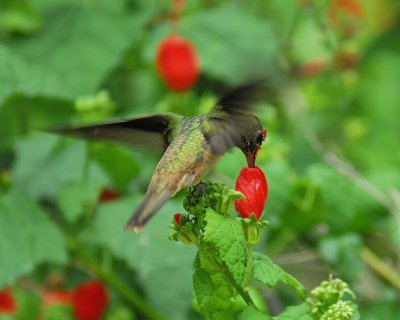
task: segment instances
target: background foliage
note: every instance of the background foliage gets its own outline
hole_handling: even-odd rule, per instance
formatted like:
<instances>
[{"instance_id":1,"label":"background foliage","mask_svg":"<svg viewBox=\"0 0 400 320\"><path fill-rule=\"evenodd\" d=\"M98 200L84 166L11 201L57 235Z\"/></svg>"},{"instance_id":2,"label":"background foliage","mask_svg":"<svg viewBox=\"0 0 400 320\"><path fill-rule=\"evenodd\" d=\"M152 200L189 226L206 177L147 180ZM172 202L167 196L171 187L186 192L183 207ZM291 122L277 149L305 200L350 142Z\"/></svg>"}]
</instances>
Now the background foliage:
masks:
<instances>
[{"instance_id":1,"label":"background foliage","mask_svg":"<svg viewBox=\"0 0 400 320\"><path fill-rule=\"evenodd\" d=\"M311 288L332 273L345 279L356 292L363 319L395 319L400 312L400 198L399 91L400 55L400 7L397 0L343 1L281 0L221 1L187 1L179 31L196 46L201 63L201 78L192 90L183 94L174 94L160 81L154 69L154 56L159 43L170 31L170 1L133 1L1 0L0 8L0 288L12 286L17 294L19 316L39 314L38 297L43 289L53 288L52 277L55 273L61 277L58 285L68 289L87 279L100 277L106 284L111 296L106 318L129 319L159 312L165 319L194 319L197 315L192 299L192 249L167 240L172 213L182 211L181 196L173 198L139 235L121 231L124 223L143 195L159 155L130 151L117 146L94 144L59 137L36 130L146 113L173 111L194 115L209 111L221 90L259 76L286 77L287 81L279 91L280 100L259 105L259 114L270 135L258 156L258 164L266 173L270 188L265 217L272 223L260 249ZM209 178L232 186L246 159L235 149L222 159ZM274 314L295 300L283 287L278 290L261 292ZM111 203L98 200L103 189L115 190L120 197ZM141 311L136 301L146 303Z\"/></svg>"}]
</instances>

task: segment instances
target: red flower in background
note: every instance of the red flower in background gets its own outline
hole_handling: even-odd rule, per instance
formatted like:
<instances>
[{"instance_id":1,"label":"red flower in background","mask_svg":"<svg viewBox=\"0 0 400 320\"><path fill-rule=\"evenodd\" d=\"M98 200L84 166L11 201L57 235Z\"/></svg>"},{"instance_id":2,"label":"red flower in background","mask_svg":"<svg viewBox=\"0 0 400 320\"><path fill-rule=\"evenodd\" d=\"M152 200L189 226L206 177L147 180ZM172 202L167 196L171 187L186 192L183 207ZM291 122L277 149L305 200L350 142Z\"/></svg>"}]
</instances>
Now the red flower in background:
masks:
<instances>
[{"instance_id":1,"label":"red flower in background","mask_svg":"<svg viewBox=\"0 0 400 320\"><path fill-rule=\"evenodd\" d=\"M156 67L161 77L172 90L179 92L183 92L189 89L197 81L199 74L199 60L194 46L186 39L178 35L171 35L162 41L158 49L156 60Z\"/></svg>"},{"instance_id":2,"label":"red flower in background","mask_svg":"<svg viewBox=\"0 0 400 320\"><path fill-rule=\"evenodd\" d=\"M42 296L43 302L45 306L51 306L55 304L59 304L63 305L70 304L72 300L72 294L68 291L62 290L59 290L55 291L45 291Z\"/></svg>"},{"instance_id":3,"label":"red flower in background","mask_svg":"<svg viewBox=\"0 0 400 320\"><path fill-rule=\"evenodd\" d=\"M106 308L108 301L108 296L107 291L104 285L99 281L90 281L86 283L81 285L74 290L72 301L74 314L78 320L97 320L101 318Z\"/></svg>"},{"instance_id":4,"label":"red flower in background","mask_svg":"<svg viewBox=\"0 0 400 320\"><path fill-rule=\"evenodd\" d=\"M17 304L15 299L10 288L6 288L1 291L0 292L0 315L3 314L11 315L15 313L17 309Z\"/></svg>"},{"instance_id":5,"label":"red flower in background","mask_svg":"<svg viewBox=\"0 0 400 320\"><path fill-rule=\"evenodd\" d=\"M236 211L244 218L248 218L254 213L258 221L260 219L263 212L268 193L268 187L265 175L261 169L257 167L249 168L251 167L244 167L241 171L237 179L235 187L236 190L242 193L246 196L246 200L240 199L235 201L234 203Z\"/></svg>"},{"instance_id":6,"label":"red flower in background","mask_svg":"<svg viewBox=\"0 0 400 320\"><path fill-rule=\"evenodd\" d=\"M356 0L332 0L331 2L330 9L329 13L330 19L335 20L337 19L337 15L341 13L343 13L356 19L358 19L362 18L363 14L362 9L358 1Z\"/></svg>"},{"instance_id":7,"label":"red flower in background","mask_svg":"<svg viewBox=\"0 0 400 320\"><path fill-rule=\"evenodd\" d=\"M119 199L120 197L119 193L112 189L107 188L103 188L99 197L99 201L101 202L105 202L112 201Z\"/></svg>"},{"instance_id":8,"label":"red flower in background","mask_svg":"<svg viewBox=\"0 0 400 320\"><path fill-rule=\"evenodd\" d=\"M297 70L297 72L300 76L305 77L310 77L315 76L319 74L325 69L326 65L326 63L322 61L314 60L313 60L300 65Z\"/></svg>"}]
</instances>

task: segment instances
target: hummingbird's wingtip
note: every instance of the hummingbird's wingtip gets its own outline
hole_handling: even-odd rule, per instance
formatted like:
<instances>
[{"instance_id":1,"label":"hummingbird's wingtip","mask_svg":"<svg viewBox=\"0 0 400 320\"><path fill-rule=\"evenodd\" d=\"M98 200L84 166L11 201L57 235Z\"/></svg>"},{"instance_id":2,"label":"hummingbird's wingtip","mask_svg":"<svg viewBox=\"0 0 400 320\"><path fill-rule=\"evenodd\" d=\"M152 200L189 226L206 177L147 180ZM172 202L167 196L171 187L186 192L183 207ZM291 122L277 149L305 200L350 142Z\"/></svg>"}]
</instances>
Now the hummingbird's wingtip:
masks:
<instances>
[{"instance_id":1,"label":"hummingbird's wingtip","mask_svg":"<svg viewBox=\"0 0 400 320\"><path fill-rule=\"evenodd\" d=\"M128 232L131 231L132 229L136 232L134 233L139 233L141 231L142 227L143 226L134 225L129 223L125 225L124 230L126 232Z\"/></svg>"}]
</instances>

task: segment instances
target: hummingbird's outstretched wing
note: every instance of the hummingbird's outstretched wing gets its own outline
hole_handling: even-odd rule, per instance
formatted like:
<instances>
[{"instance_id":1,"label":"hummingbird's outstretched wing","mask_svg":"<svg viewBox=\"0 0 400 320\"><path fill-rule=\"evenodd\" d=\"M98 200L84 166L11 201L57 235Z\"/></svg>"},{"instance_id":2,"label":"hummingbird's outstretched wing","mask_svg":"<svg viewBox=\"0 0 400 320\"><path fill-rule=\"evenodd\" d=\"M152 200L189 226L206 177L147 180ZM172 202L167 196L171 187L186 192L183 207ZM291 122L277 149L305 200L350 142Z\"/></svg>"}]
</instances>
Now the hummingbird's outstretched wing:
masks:
<instances>
[{"instance_id":1,"label":"hummingbird's outstretched wing","mask_svg":"<svg viewBox=\"0 0 400 320\"><path fill-rule=\"evenodd\" d=\"M229 114L242 113L250 113L254 109L254 105L256 102L261 100L265 92L269 88L266 84L266 80L260 80L258 81L254 81L237 87L232 89L223 95L221 97L216 104L212 111L214 113L225 112Z\"/></svg>"},{"instance_id":2,"label":"hummingbird's outstretched wing","mask_svg":"<svg viewBox=\"0 0 400 320\"><path fill-rule=\"evenodd\" d=\"M79 127L51 130L48 132L70 136L74 136L88 140L105 141L126 145L132 147L136 147L152 149L166 149L173 139L175 135L180 122L183 116L173 113L150 115L142 116L129 119L110 122Z\"/></svg>"}]
</instances>

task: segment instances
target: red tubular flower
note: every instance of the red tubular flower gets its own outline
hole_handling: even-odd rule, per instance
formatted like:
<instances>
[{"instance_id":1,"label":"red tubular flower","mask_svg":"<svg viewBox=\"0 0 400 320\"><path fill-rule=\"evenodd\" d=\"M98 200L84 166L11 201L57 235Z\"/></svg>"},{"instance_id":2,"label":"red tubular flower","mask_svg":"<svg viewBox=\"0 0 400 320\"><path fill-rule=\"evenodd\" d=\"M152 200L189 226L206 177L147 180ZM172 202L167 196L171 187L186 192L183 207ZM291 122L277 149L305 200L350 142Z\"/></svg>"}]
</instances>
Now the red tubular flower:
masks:
<instances>
[{"instance_id":1,"label":"red tubular flower","mask_svg":"<svg viewBox=\"0 0 400 320\"><path fill-rule=\"evenodd\" d=\"M75 315L78 320L97 320L101 318L106 308L108 301L108 295L105 286L99 281L90 281L81 285L74 290L72 302L73 306L73 310Z\"/></svg>"},{"instance_id":2,"label":"red tubular flower","mask_svg":"<svg viewBox=\"0 0 400 320\"><path fill-rule=\"evenodd\" d=\"M196 81L199 75L199 60L194 46L186 39L178 35L171 35L162 41L158 49L156 60L156 64L157 70L161 77L171 89L177 92L183 92L189 89Z\"/></svg>"},{"instance_id":3,"label":"red tubular flower","mask_svg":"<svg viewBox=\"0 0 400 320\"><path fill-rule=\"evenodd\" d=\"M244 218L249 218L253 213L258 221L260 219L263 212L268 193L268 187L265 175L261 169L257 167L249 168L251 167L244 167L241 171L237 179L235 187L236 190L242 193L246 196L246 200L240 199L235 201L234 203L236 211Z\"/></svg>"},{"instance_id":4,"label":"red tubular flower","mask_svg":"<svg viewBox=\"0 0 400 320\"><path fill-rule=\"evenodd\" d=\"M15 299L10 288L6 288L0 291L0 315L3 314L11 315L15 313L17 309L17 304Z\"/></svg>"}]
</instances>

